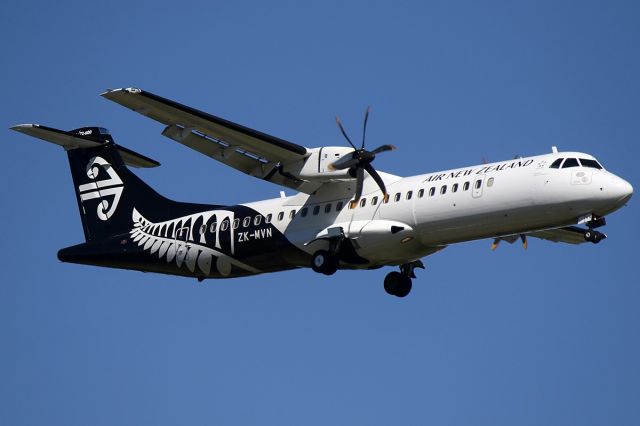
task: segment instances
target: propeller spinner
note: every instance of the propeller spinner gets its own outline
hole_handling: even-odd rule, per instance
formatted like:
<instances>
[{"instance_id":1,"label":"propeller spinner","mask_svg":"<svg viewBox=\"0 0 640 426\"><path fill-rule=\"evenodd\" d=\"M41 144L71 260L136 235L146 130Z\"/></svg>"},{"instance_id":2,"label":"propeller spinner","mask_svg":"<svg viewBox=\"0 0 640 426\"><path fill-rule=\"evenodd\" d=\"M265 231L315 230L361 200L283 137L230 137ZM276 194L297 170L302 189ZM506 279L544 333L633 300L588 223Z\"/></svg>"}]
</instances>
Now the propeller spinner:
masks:
<instances>
[{"instance_id":1,"label":"propeller spinner","mask_svg":"<svg viewBox=\"0 0 640 426\"><path fill-rule=\"evenodd\" d=\"M354 199L351 203L353 207L360 200L362 193L364 178L364 171L366 171L374 180L382 192L386 201L388 195L384 182L371 164L375 158L377 154L396 149L396 146L385 144L371 151L365 149L366 130L370 108L371 107L367 107L364 119L362 137L362 143L360 149L355 146L348 136L339 117L336 117L336 122L342 134L354 150L350 155L346 155L328 166L333 170L340 170L349 169L352 174L356 179L356 189Z\"/></svg>"}]
</instances>

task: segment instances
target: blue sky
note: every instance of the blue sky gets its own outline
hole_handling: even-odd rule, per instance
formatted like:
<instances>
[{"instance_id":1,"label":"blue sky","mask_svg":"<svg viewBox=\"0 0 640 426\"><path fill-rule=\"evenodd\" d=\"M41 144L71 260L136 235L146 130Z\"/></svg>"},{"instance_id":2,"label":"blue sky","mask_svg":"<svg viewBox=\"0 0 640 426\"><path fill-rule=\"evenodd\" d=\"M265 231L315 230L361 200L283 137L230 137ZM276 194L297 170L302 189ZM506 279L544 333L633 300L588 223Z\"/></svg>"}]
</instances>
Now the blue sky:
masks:
<instances>
[{"instance_id":1,"label":"blue sky","mask_svg":"<svg viewBox=\"0 0 640 426\"><path fill-rule=\"evenodd\" d=\"M4 224L0 309L0 424L22 425L203 424L250 424L633 425L638 423L640 388L640 292L637 275L637 200L609 218L608 239L599 245L566 246L535 240L526 252L516 244L490 252L490 240L457 245L426 259L410 296L403 300L387 296L381 286L386 271L340 272L327 279L308 270L197 284L195 280L58 263L56 250L83 241L66 158L60 149L6 130L16 123L35 122L65 129L95 124L109 128L119 143L161 161L162 167L137 173L165 195L179 200L229 204L277 196L279 188L230 170L160 136L162 126L97 96L107 88L135 86L307 146L344 145L333 119L338 113L355 136L366 105L372 104L368 133L370 147L391 142L400 149L377 159L377 168L402 176L547 152L553 146L592 153L610 170L639 187L640 92L640 7L633 1L341 2L38 2L22 1L3 5L0 25L3 149L0 221Z\"/></svg>"}]
</instances>

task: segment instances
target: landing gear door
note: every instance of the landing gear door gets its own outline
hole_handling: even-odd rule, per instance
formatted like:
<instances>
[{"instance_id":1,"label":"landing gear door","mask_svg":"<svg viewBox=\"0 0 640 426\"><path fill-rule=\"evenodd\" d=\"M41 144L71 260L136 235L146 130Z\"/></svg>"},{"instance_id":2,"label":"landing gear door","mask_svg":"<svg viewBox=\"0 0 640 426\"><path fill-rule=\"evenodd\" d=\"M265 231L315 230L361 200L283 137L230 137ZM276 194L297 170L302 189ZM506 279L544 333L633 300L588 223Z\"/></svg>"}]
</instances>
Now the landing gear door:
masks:
<instances>
[{"instance_id":1,"label":"landing gear door","mask_svg":"<svg viewBox=\"0 0 640 426\"><path fill-rule=\"evenodd\" d=\"M485 176L483 175L478 175L474 180L472 184L472 196L475 198L479 198L482 196L484 184Z\"/></svg>"}]
</instances>

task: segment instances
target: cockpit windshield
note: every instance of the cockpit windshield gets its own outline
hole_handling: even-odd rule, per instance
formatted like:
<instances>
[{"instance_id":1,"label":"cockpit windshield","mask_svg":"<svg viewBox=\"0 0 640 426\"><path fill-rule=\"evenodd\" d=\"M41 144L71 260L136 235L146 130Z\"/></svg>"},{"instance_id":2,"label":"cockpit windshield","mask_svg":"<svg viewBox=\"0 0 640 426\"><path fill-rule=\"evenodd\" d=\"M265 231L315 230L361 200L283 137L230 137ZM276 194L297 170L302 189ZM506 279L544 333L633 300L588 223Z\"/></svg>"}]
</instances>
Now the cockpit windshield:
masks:
<instances>
[{"instance_id":1,"label":"cockpit windshield","mask_svg":"<svg viewBox=\"0 0 640 426\"><path fill-rule=\"evenodd\" d=\"M599 162L593 159L589 159L581 158L580 159L574 158L558 158L548 167L557 169L562 168L583 167L599 169L604 169Z\"/></svg>"},{"instance_id":2,"label":"cockpit windshield","mask_svg":"<svg viewBox=\"0 0 640 426\"><path fill-rule=\"evenodd\" d=\"M593 168L598 169L602 169L602 167L598 162L598 161L590 159L586 159L580 158L580 162L583 167Z\"/></svg>"},{"instance_id":3,"label":"cockpit windshield","mask_svg":"<svg viewBox=\"0 0 640 426\"><path fill-rule=\"evenodd\" d=\"M550 166L550 168L556 168L556 169L560 168L560 166L563 160L563 158L557 158Z\"/></svg>"}]
</instances>

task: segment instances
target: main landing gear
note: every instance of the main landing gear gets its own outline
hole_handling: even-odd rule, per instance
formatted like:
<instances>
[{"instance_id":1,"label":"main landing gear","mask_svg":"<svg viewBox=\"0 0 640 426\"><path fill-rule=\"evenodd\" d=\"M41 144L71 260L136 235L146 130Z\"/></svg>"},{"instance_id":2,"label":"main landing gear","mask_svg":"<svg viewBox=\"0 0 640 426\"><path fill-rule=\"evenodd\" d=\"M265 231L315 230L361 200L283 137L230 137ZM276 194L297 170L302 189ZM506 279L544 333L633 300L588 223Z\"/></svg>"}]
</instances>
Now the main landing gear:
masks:
<instances>
[{"instance_id":1,"label":"main landing gear","mask_svg":"<svg viewBox=\"0 0 640 426\"><path fill-rule=\"evenodd\" d=\"M313 255L312 262L312 268L315 272L320 273L327 275L331 275L335 273L338 269L339 261L338 257L326 250L319 250Z\"/></svg>"},{"instance_id":2,"label":"main landing gear","mask_svg":"<svg viewBox=\"0 0 640 426\"><path fill-rule=\"evenodd\" d=\"M400 265L400 272L395 271L391 272L385 277L384 286L385 291L389 294L402 298L408 295L412 288L412 278L415 278L414 268L418 268L425 269L424 264L419 260L411 263Z\"/></svg>"}]
</instances>

